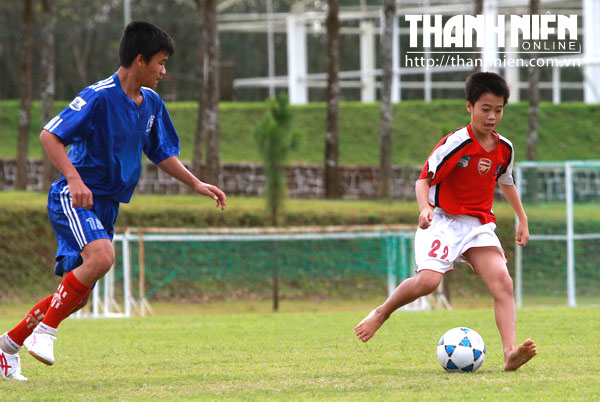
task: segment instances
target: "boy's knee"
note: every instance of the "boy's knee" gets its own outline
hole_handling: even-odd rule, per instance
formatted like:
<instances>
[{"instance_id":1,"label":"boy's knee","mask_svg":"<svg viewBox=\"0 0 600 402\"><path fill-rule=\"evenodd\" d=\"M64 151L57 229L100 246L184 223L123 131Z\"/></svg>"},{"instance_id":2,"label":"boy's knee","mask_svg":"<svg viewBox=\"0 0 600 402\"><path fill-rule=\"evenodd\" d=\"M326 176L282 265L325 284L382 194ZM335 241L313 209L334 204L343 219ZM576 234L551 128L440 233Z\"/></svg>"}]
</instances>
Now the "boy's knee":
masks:
<instances>
[{"instance_id":1,"label":"boy's knee","mask_svg":"<svg viewBox=\"0 0 600 402\"><path fill-rule=\"evenodd\" d=\"M494 283L494 295L499 296L503 296L512 297L513 293L513 280L507 272L506 274L499 278Z\"/></svg>"},{"instance_id":2,"label":"boy's knee","mask_svg":"<svg viewBox=\"0 0 600 402\"><path fill-rule=\"evenodd\" d=\"M108 272L114 263L115 255L114 249L109 241L100 241L91 243L83 250L82 254L84 258L84 262L88 262L89 266L100 274Z\"/></svg>"},{"instance_id":3,"label":"boy's knee","mask_svg":"<svg viewBox=\"0 0 600 402\"><path fill-rule=\"evenodd\" d=\"M512 296L513 290L513 281L511 277L507 274L503 280L502 283L503 287L505 292L510 293Z\"/></svg>"},{"instance_id":4,"label":"boy's knee","mask_svg":"<svg viewBox=\"0 0 600 402\"><path fill-rule=\"evenodd\" d=\"M108 248L104 248L96 254L95 258L96 262L96 265L98 269L103 271L108 272L114 263L115 255L114 251L112 247Z\"/></svg>"}]
</instances>

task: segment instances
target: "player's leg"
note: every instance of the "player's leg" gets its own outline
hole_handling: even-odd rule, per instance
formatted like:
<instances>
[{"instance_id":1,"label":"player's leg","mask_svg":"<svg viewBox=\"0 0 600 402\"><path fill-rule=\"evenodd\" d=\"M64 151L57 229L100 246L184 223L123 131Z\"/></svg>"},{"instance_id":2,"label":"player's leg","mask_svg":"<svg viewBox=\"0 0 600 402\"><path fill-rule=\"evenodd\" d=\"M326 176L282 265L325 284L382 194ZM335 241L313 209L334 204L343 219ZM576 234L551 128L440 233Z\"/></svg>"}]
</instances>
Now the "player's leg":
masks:
<instances>
[{"instance_id":1,"label":"player's leg","mask_svg":"<svg viewBox=\"0 0 600 402\"><path fill-rule=\"evenodd\" d=\"M418 274L414 277L407 279L401 283L384 303L369 313L355 328L355 335L364 342L368 341L395 310L421 297L429 294L436 290L442 280L443 274L453 269L453 261L457 257L454 246L461 236L455 233L452 227L453 223L447 216L436 211L430 227L426 230L418 229L415 234L414 248Z\"/></svg>"},{"instance_id":2,"label":"player's leg","mask_svg":"<svg viewBox=\"0 0 600 402\"><path fill-rule=\"evenodd\" d=\"M114 260L114 252L111 241L113 226L118 214L118 205L115 201L95 197L93 209L89 210L79 207L73 207L66 183L55 182L52 187L48 199L48 213L53 229L57 236L58 242L56 274L64 276L54 295L43 320L36 328L26 345L31 355L49 366L54 363L53 347L58 325L79 306L83 303L94 283L106 274Z\"/></svg>"},{"instance_id":3,"label":"player's leg","mask_svg":"<svg viewBox=\"0 0 600 402\"><path fill-rule=\"evenodd\" d=\"M504 257L497 247L474 247L467 250L464 254L488 288L494 299L494 307L496 323L502 340L505 363L505 370L516 370L537 354L535 343L530 338L516 348L516 310L513 295L513 282L509 274Z\"/></svg>"},{"instance_id":4,"label":"player's leg","mask_svg":"<svg viewBox=\"0 0 600 402\"><path fill-rule=\"evenodd\" d=\"M48 296L36 304L30 311L23 320L10 331L0 336L0 371L4 380L28 381L21 373L20 360L18 353L27 337L31 334L33 330L43 318L46 311L51 301L52 296Z\"/></svg>"},{"instance_id":5,"label":"player's leg","mask_svg":"<svg viewBox=\"0 0 600 402\"><path fill-rule=\"evenodd\" d=\"M27 381L27 378L21 374L20 359L18 353L24 343L26 338L29 337L35 328L43 318L52 299L52 294L39 302L34 306L22 321L11 330L0 337L0 370L2 373L2 378L6 380Z\"/></svg>"},{"instance_id":6,"label":"player's leg","mask_svg":"<svg viewBox=\"0 0 600 402\"><path fill-rule=\"evenodd\" d=\"M53 346L59 324L70 315L72 311L86 299L94 283L105 275L111 267L114 261L114 250L109 239L97 239L85 245L81 253L83 263L65 276L54 295L46 314L42 321L34 331L32 340L27 346L31 355L40 361L48 365L53 365L54 359Z\"/></svg>"},{"instance_id":7,"label":"player's leg","mask_svg":"<svg viewBox=\"0 0 600 402\"><path fill-rule=\"evenodd\" d=\"M441 281L443 274L435 271L427 270L422 270L414 277L408 278L399 285L383 304L376 308L355 327L355 333L358 338L364 342L368 341L395 310L421 297L429 294L436 290Z\"/></svg>"},{"instance_id":8,"label":"player's leg","mask_svg":"<svg viewBox=\"0 0 600 402\"><path fill-rule=\"evenodd\" d=\"M82 309L82 308L86 306L89 301L91 290L80 303L76 306L73 309L70 313L69 315L71 315Z\"/></svg>"},{"instance_id":9,"label":"player's leg","mask_svg":"<svg viewBox=\"0 0 600 402\"><path fill-rule=\"evenodd\" d=\"M37 303L24 318L24 319L8 332L0 336L0 353L5 353L4 357L0 357L0 371L3 371L2 379L9 380L27 381L27 379L21 374L20 361L18 353L24 344L29 348L34 340L31 336L35 329L44 317L55 294L51 294ZM81 303L72 310L71 314L83 307L89 298L89 291L88 294Z\"/></svg>"},{"instance_id":10,"label":"player's leg","mask_svg":"<svg viewBox=\"0 0 600 402\"><path fill-rule=\"evenodd\" d=\"M37 325L41 322L44 317L52 299L53 295L50 295L38 302L29 312L19 324L5 334L0 337L0 348L6 351L12 351L13 349L15 354L23 344L24 340L31 334Z\"/></svg>"}]
</instances>

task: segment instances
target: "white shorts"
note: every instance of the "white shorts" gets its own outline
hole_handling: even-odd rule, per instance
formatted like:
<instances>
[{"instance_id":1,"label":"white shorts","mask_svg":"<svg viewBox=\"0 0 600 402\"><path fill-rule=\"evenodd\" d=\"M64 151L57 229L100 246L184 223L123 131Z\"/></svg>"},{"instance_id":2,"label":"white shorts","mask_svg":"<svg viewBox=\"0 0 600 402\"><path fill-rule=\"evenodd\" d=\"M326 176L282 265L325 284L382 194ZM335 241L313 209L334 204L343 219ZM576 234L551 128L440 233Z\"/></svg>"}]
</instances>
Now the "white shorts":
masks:
<instances>
[{"instance_id":1,"label":"white shorts","mask_svg":"<svg viewBox=\"0 0 600 402\"><path fill-rule=\"evenodd\" d=\"M466 215L453 215L448 213L440 208L435 208L430 228L424 229L417 229L415 236L415 255L417 268L416 272L423 270L432 270L443 274L452 270L455 262L470 263L463 254L471 247L497 247L506 261L506 255L497 236L494 231L497 226L493 223L481 224L478 218Z\"/></svg>"}]
</instances>

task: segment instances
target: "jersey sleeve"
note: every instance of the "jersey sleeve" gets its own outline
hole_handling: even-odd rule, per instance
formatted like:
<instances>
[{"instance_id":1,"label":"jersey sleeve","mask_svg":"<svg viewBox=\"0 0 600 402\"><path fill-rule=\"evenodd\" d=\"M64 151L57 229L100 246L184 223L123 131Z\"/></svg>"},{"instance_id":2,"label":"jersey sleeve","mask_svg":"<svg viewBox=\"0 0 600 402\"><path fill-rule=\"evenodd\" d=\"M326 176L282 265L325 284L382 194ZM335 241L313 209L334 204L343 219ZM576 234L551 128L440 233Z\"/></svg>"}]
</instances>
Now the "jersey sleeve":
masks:
<instances>
[{"instance_id":1,"label":"jersey sleeve","mask_svg":"<svg viewBox=\"0 0 600 402\"><path fill-rule=\"evenodd\" d=\"M515 185L513 173L514 157L514 150L512 145L509 141L505 140L500 141L507 147L509 155L508 158L508 162L505 169L502 170L498 176L497 181L505 185Z\"/></svg>"},{"instance_id":2,"label":"jersey sleeve","mask_svg":"<svg viewBox=\"0 0 600 402\"><path fill-rule=\"evenodd\" d=\"M434 149L425 164L421 173L420 179L430 176L432 177L431 187L445 179L448 175L456 166L463 153L462 150L464 146L471 142L470 138L465 140L459 136L448 135L442 139Z\"/></svg>"},{"instance_id":3,"label":"jersey sleeve","mask_svg":"<svg viewBox=\"0 0 600 402\"><path fill-rule=\"evenodd\" d=\"M65 146L74 143L84 141L93 129L93 113L100 103L97 94L90 88L86 88L75 97L67 107L45 125L43 128L59 137Z\"/></svg>"},{"instance_id":4,"label":"jersey sleeve","mask_svg":"<svg viewBox=\"0 0 600 402\"><path fill-rule=\"evenodd\" d=\"M160 107L152 126L151 130L144 144L143 151L153 163L158 164L169 157L178 156L180 151L179 140L176 131L169 114L163 101L161 100Z\"/></svg>"}]
</instances>

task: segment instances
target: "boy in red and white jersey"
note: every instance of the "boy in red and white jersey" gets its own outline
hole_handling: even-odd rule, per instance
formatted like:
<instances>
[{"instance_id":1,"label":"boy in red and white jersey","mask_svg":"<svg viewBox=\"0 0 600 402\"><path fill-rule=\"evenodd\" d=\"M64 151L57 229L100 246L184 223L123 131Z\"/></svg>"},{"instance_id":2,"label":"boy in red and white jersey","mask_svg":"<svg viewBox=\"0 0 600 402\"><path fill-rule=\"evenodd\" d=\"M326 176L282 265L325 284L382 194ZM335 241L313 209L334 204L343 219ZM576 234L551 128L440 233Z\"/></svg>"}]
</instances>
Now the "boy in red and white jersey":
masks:
<instances>
[{"instance_id":1,"label":"boy in red and white jersey","mask_svg":"<svg viewBox=\"0 0 600 402\"><path fill-rule=\"evenodd\" d=\"M496 322L502 340L504 356L504 370L515 371L537 354L535 343L530 338L516 347L516 312L513 296L513 283L506 266L506 257L495 231L495 217L492 210L496 182L517 216L519 222L516 235L517 245L524 247L529 239L527 218L514 184L512 171L514 160L514 151L511 142L493 130L501 121L505 105L509 97L509 89L504 79L496 73L480 72L468 77L465 84L466 107L471 116L470 124L444 137L435 147L424 166L416 186L416 195L420 210L418 221L419 228L415 236L415 255L417 266L417 275L402 282L385 302L374 310L355 327L356 336L364 342L368 341L396 309L434 291L440 283L444 274L452 270L455 261L468 263L482 279L493 296Z\"/></svg>"}]
</instances>

